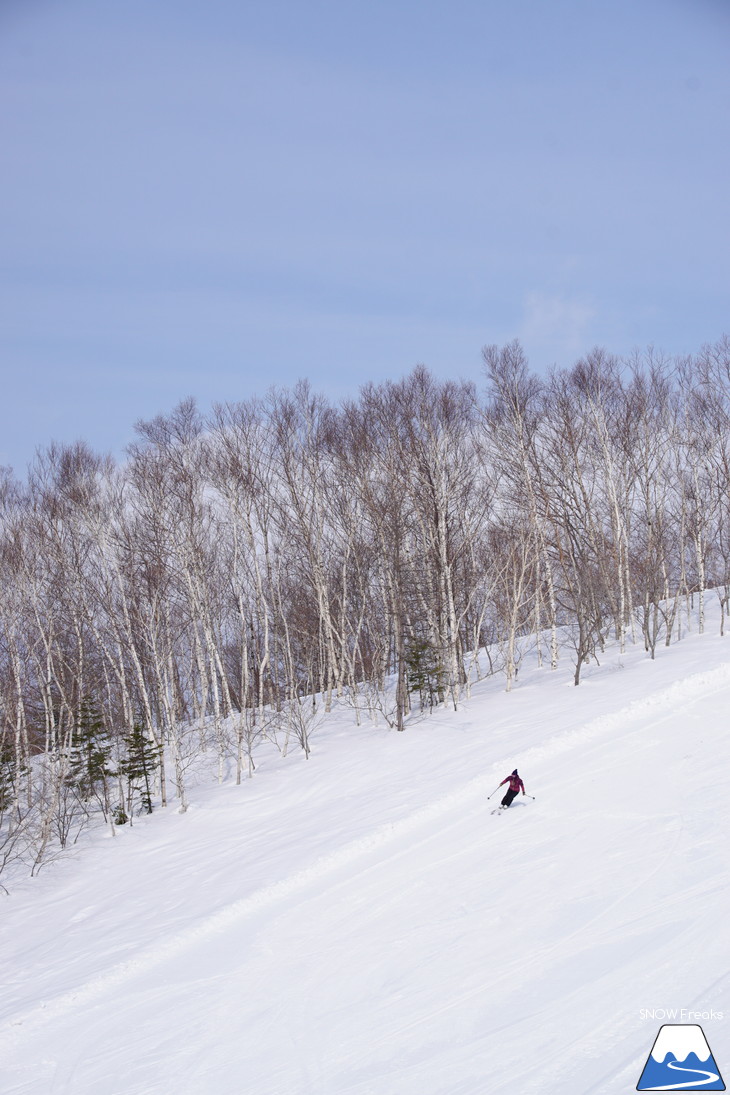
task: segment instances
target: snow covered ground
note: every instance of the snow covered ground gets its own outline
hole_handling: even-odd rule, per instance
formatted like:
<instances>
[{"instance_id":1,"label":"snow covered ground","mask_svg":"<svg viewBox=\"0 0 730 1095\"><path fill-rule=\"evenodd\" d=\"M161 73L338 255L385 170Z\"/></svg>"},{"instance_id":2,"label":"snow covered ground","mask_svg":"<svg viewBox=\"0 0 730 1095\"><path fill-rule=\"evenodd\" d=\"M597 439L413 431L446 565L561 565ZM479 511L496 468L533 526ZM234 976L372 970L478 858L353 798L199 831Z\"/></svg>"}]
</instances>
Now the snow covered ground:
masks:
<instances>
[{"instance_id":1,"label":"snow covered ground","mask_svg":"<svg viewBox=\"0 0 730 1095\"><path fill-rule=\"evenodd\" d=\"M633 1091L662 1022L700 1022L725 1080L730 1072L730 865L727 852L730 637L720 638L718 617L709 614L706 636L690 635L651 662L639 646L586 668L582 685L574 689L568 655L557 672L523 665L516 691L505 695L503 677L484 681L459 712L442 711L400 733L354 725L351 711L335 713L313 738L313 756L270 757L244 786L199 786L187 815L160 811L132 827L85 837L73 854L1 896L3 989L0 1007L0 1090L6 1095L519 1095L613 1095ZM507 813L491 813L500 796L486 797L516 765L535 801L520 797Z\"/></svg>"}]
</instances>

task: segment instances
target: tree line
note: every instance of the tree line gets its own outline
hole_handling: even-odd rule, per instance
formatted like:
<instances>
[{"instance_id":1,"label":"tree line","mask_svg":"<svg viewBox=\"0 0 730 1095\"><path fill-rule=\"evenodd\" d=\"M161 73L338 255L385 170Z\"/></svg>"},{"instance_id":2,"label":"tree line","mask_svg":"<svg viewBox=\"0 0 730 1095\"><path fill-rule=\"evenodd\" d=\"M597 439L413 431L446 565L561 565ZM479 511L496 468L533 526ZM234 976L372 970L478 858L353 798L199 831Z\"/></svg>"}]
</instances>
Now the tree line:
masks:
<instances>
[{"instance_id":1,"label":"tree line","mask_svg":"<svg viewBox=\"0 0 730 1095\"><path fill-rule=\"evenodd\" d=\"M217 754L220 780L233 765L237 781L253 773L259 741L310 751L310 733L335 701L351 705L358 721L368 717L402 731L412 710L459 703L480 676L500 672L511 690L528 647L547 668L570 655L577 685L585 662L599 658L610 635L621 647L641 641L650 656L690 626L687 604L694 599L702 631L707 588L717 589L724 623L730 587L730 341L726 338L685 359L666 359L650 351L625 361L595 349L571 367L537 376L518 343L484 348L484 385L435 378L421 365L400 381L364 385L358 397L335 405L303 383L201 414L192 399L138 427L121 464L79 442L39 450L23 482L5 468L0 475L0 866L20 857L36 869L53 850L72 841L94 813L117 825L174 797L184 811L191 768L202 752Z\"/></svg>"}]
</instances>

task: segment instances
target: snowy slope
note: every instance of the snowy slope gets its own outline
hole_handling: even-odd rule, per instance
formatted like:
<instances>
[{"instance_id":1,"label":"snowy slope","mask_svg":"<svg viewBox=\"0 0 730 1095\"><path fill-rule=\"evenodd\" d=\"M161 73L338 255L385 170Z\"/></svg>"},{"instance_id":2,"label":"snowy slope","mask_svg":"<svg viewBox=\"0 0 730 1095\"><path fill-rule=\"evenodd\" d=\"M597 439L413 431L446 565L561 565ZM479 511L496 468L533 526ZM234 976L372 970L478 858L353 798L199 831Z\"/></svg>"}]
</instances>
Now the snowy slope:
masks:
<instances>
[{"instance_id":1,"label":"snowy slope","mask_svg":"<svg viewBox=\"0 0 730 1095\"><path fill-rule=\"evenodd\" d=\"M313 740L313 757L270 758L245 786L198 787L187 815L159 812L134 827L88 837L75 854L1 898L3 991L0 1009L0 1092L10 1095L499 1095L506 1092L605 1095L633 1091L662 1021L644 1014L653 1008L730 1014L730 866L726 852L730 645L711 616L706 636L691 635L650 662L641 649L607 655L575 690L569 664L556 671L521 668L519 689L506 696L500 678L481 683L459 713L443 711L398 733L353 725L351 712L335 713ZM486 797L516 764L536 801L520 797L508 813L495 815ZM730 1073L728 1019L683 1017L701 1023L721 1071Z\"/></svg>"}]
</instances>

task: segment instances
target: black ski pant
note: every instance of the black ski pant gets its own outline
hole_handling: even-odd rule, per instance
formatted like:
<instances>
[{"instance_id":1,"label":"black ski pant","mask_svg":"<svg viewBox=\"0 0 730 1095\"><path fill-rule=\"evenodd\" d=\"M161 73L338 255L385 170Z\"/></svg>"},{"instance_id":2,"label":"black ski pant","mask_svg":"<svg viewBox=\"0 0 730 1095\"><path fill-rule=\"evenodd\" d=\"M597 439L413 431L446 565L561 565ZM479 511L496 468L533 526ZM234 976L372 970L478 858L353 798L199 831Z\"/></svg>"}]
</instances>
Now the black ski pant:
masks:
<instances>
[{"instance_id":1,"label":"black ski pant","mask_svg":"<svg viewBox=\"0 0 730 1095\"><path fill-rule=\"evenodd\" d=\"M514 791L510 789L506 793L502 800L501 804L506 807L509 807L514 799L518 793L518 791Z\"/></svg>"}]
</instances>

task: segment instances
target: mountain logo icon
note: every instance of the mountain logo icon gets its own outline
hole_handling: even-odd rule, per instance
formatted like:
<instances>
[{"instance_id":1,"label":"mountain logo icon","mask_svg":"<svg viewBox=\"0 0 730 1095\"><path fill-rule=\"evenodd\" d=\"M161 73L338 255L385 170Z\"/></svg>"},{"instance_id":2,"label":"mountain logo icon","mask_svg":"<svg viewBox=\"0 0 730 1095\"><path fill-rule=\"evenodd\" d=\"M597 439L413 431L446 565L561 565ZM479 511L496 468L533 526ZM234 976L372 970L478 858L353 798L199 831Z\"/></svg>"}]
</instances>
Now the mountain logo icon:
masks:
<instances>
[{"instance_id":1,"label":"mountain logo icon","mask_svg":"<svg viewBox=\"0 0 730 1095\"><path fill-rule=\"evenodd\" d=\"M665 1024L660 1029L637 1085L636 1091L726 1091L725 1086L707 1040L701 1027L693 1024Z\"/></svg>"}]
</instances>

